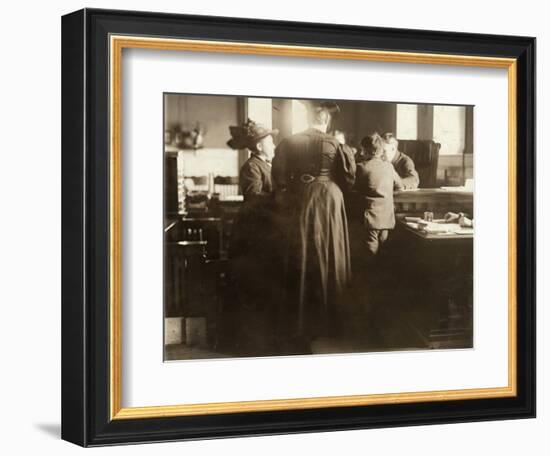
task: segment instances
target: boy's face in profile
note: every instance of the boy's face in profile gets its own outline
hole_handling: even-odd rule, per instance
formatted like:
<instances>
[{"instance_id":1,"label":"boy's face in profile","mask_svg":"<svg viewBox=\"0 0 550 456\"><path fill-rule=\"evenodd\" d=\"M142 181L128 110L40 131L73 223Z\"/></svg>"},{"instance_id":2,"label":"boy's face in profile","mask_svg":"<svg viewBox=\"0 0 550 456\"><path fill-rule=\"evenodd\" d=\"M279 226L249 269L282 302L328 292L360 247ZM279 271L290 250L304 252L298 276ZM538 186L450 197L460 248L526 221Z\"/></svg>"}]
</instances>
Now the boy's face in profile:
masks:
<instances>
[{"instance_id":1,"label":"boy's face in profile","mask_svg":"<svg viewBox=\"0 0 550 456\"><path fill-rule=\"evenodd\" d=\"M273 139L272 135L267 135L258 142L257 147L258 151L263 155L270 161L274 158L275 145Z\"/></svg>"},{"instance_id":2,"label":"boy's face in profile","mask_svg":"<svg viewBox=\"0 0 550 456\"><path fill-rule=\"evenodd\" d=\"M384 156L386 160L391 162L393 159L397 151L397 146L395 142L384 142L383 147L384 152Z\"/></svg>"}]
</instances>

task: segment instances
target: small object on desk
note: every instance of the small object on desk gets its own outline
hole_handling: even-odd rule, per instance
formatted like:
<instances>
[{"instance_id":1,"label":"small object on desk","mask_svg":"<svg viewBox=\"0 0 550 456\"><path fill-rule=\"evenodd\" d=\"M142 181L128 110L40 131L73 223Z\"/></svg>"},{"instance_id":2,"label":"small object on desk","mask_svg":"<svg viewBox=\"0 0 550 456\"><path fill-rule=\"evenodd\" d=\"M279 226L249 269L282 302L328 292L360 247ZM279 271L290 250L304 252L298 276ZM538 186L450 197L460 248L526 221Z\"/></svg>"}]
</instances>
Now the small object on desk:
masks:
<instances>
[{"instance_id":1,"label":"small object on desk","mask_svg":"<svg viewBox=\"0 0 550 456\"><path fill-rule=\"evenodd\" d=\"M434 217L434 216L433 212L429 211L425 211L427 212L424 212L424 220L428 222L432 222Z\"/></svg>"},{"instance_id":2,"label":"small object on desk","mask_svg":"<svg viewBox=\"0 0 550 456\"><path fill-rule=\"evenodd\" d=\"M473 226L473 220L470 219L464 215L462 215L459 219L459 224L461 227L468 228L472 228Z\"/></svg>"},{"instance_id":3,"label":"small object on desk","mask_svg":"<svg viewBox=\"0 0 550 456\"><path fill-rule=\"evenodd\" d=\"M411 222L416 223L423 219L419 218L421 217L416 217L406 216L404 217L406 222Z\"/></svg>"},{"instance_id":4,"label":"small object on desk","mask_svg":"<svg viewBox=\"0 0 550 456\"><path fill-rule=\"evenodd\" d=\"M444 217L445 224L446 223L458 223L461 227L465 227L469 228L473 227L473 220L469 218L465 214L461 212L457 214L452 212L447 212Z\"/></svg>"},{"instance_id":5,"label":"small object on desk","mask_svg":"<svg viewBox=\"0 0 550 456\"><path fill-rule=\"evenodd\" d=\"M451 223L458 220L460 216L461 215L453 212L448 212L444 215L444 219L445 223Z\"/></svg>"}]
</instances>

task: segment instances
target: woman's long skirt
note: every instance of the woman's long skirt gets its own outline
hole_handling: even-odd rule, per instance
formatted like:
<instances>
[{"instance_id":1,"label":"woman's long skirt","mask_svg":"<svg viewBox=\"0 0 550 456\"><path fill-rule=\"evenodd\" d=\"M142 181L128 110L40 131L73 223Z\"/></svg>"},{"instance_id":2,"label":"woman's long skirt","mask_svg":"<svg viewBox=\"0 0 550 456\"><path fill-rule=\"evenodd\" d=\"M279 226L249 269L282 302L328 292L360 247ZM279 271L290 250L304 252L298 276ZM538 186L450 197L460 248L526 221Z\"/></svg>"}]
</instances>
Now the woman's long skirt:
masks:
<instances>
[{"instance_id":1,"label":"woman's long skirt","mask_svg":"<svg viewBox=\"0 0 550 456\"><path fill-rule=\"evenodd\" d=\"M299 234L297 254L297 262L299 266L298 301L298 331L309 336L332 335L336 333L343 304L342 297L351 280L350 252L347 219L343 195L338 185L329 178L319 177L314 181L304 186L298 218L299 222Z\"/></svg>"}]
</instances>

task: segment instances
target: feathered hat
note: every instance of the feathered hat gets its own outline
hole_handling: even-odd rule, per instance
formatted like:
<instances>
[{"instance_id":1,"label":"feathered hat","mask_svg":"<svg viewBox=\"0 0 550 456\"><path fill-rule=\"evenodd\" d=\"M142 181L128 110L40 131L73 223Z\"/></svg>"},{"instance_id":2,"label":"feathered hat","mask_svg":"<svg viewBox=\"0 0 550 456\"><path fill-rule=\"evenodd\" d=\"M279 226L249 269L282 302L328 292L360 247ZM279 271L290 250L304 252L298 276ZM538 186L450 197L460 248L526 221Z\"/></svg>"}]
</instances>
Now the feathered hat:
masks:
<instances>
[{"instance_id":1,"label":"feathered hat","mask_svg":"<svg viewBox=\"0 0 550 456\"><path fill-rule=\"evenodd\" d=\"M227 145L233 149L243 149L245 148L254 149L258 141L269 135L275 136L279 133L279 129L269 129L264 126L249 119L241 126L229 126L231 137L227 142Z\"/></svg>"}]
</instances>

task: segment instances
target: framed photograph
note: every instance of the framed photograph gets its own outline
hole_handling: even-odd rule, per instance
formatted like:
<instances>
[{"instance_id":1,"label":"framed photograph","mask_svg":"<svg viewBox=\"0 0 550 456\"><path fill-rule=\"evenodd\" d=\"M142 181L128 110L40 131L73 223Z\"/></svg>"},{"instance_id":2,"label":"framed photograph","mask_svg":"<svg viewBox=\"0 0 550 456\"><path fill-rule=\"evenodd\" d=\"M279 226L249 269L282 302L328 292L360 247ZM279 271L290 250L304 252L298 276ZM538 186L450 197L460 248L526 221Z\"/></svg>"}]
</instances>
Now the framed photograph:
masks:
<instances>
[{"instance_id":1,"label":"framed photograph","mask_svg":"<svg viewBox=\"0 0 550 456\"><path fill-rule=\"evenodd\" d=\"M83 446L535 417L535 38L86 9L62 17L62 265L62 438Z\"/></svg>"}]
</instances>

